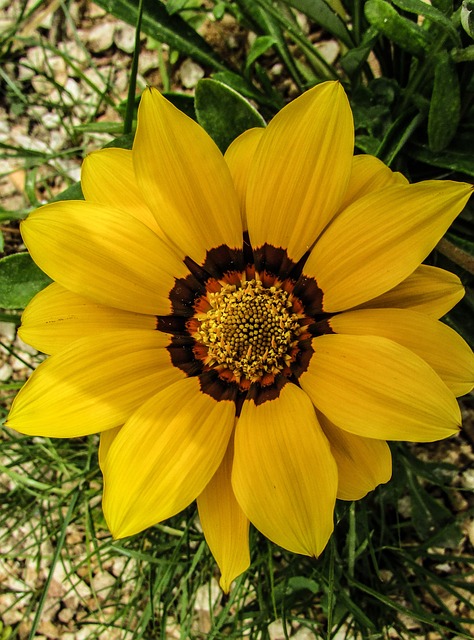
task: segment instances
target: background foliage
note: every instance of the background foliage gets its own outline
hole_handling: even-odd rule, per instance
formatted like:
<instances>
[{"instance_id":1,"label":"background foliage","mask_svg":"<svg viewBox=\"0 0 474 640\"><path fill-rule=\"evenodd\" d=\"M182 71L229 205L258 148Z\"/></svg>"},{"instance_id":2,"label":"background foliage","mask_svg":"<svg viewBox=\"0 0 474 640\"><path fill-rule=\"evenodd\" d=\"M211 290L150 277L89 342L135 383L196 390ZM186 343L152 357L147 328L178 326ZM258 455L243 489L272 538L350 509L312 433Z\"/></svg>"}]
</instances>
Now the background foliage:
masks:
<instances>
[{"instance_id":1,"label":"background foliage","mask_svg":"<svg viewBox=\"0 0 474 640\"><path fill-rule=\"evenodd\" d=\"M49 577L39 593L26 593L31 624L28 637L34 638L56 566L63 563L70 578L81 566L87 572L115 557L124 561L105 603L113 608L102 627L92 628L90 637L103 637L104 628L131 629L131 638L166 638L171 618L183 638L202 637L195 627L194 604L204 586L210 603L210 638L268 638L270 622L280 619L284 638L311 631L312 637L365 638L470 638L473 630L474 575L472 550L465 532L474 511L473 495L458 481L468 457L443 461L444 449L431 447L429 460L400 445L394 446L396 477L362 502L338 504L336 534L318 561L287 554L252 532L252 568L239 580L228 598L216 595L208 578L216 571L191 507L188 512L129 540L115 542L105 535L99 500L101 490L94 438L70 442L29 439L5 431L2 444L2 469L8 481L2 504L0 540L8 540L12 528L27 532L5 552L10 559L42 561L47 540L55 542L49 556ZM367 0L221 0L205 2L198 0L96 0L100 6L155 41L168 45L168 55L159 68L166 95L207 130L222 150L245 129L264 125L286 102L314 84L329 79L340 79L349 95L355 119L357 151L375 155L413 181L436 178L471 181L474 176L474 2L443 0ZM466 287L466 298L445 319L474 346L474 204L469 204L427 261L457 272ZM3 320L16 323L29 299L49 281L21 250L0 260L0 303ZM110 146L131 147L136 109L135 84L141 42L137 37L128 99L121 102L108 93L97 91L98 103L105 101L122 117L123 127L91 121L71 127L70 153L79 153L81 132L101 129L118 134ZM206 20L219 24L230 16L247 37L238 52L227 53L200 34ZM185 56L197 61L206 73L193 94L173 91L173 66ZM33 179L28 185L32 207L39 205L33 176L40 163L55 161L37 152L0 143L4 155L23 159ZM43 5L40 1L26 4L14 28L1 35L0 63L14 59L16 31ZM69 525L79 526L87 543L87 553L76 556L66 538ZM1 70L7 104L21 99L16 81ZM14 227L29 211L0 211L0 220ZM337 42L339 54L329 63L317 43ZM284 82L275 83L268 60L281 65ZM72 184L59 198L81 198L80 184ZM20 384L16 381L1 384L8 397ZM18 637L19 629L5 627L3 637ZM126 605L121 601L124 585L128 586ZM458 442L460 450L467 451L463 435ZM66 13L69 3L58 3Z\"/></svg>"}]
</instances>

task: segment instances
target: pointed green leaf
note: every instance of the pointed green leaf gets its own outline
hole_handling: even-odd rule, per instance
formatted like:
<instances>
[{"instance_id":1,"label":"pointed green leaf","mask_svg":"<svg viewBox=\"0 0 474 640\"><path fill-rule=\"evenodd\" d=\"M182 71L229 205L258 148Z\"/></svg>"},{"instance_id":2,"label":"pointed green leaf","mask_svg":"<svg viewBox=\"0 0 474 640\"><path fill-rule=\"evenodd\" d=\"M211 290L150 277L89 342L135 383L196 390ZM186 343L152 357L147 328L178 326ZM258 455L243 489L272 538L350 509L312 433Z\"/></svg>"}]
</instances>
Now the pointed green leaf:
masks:
<instances>
[{"instance_id":1,"label":"pointed green leaf","mask_svg":"<svg viewBox=\"0 0 474 640\"><path fill-rule=\"evenodd\" d=\"M419 161L429 165L458 172L465 173L466 175L474 177L474 158L471 151L451 147L438 153L434 153L429 149L427 145L421 145L415 144L410 147L410 156Z\"/></svg>"},{"instance_id":2,"label":"pointed green leaf","mask_svg":"<svg viewBox=\"0 0 474 640\"><path fill-rule=\"evenodd\" d=\"M435 7L428 4L422 0L393 0L394 4L403 10L423 16L444 29L449 35L455 44L459 46L461 42L460 36L451 20Z\"/></svg>"},{"instance_id":3,"label":"pointed green leaf","mask_svg":"<svg viewBox=\"0 0 474 640\"><path fill-rule=\"evenodd\" d=\"M474 4L473 0L463 0L461 11L461 23L464 29L469 36L474 40Z\"/></svg>"},{"instance_id":4,"label":"pointed green leaf","mask_svg":"<svg viewBox=\"0 0 474 640\"><path fill-rule=\"evenodd\" d=\"M277 39L273 36L267 35L269 36L261 36L256 38L251 47L248 53L246 62L245 67L247 69L251 67L254 62L270 48L277 43Z\"/></svg>"},{"instance_id":5,"label":"pointed green leaf","mask_svg":"<svg viewBox=\"0 0 474 640\"><path fill-rule=\"evenodd\" d=\"M461 101L459 81L456 68L447 51L442 51L436 57L434 63L434 82L428 119L428 138L431 151L439 152L448 146L455 134L460 120Z\"/></svg>"},{"instance_id":6,"label":"pointed green leaf","mask_svg":"<svg viewBox=\"0 0 474 640\"><path fill-rule=\"evenodd\" d=\"M339 16L328 3L323 0L285 0L286 3L305 14L312 20L322 27L349 47L353 47L354 45L352 38L344 23Z\"/></svg>"},{"instance_id":7,"label":"pointed green leaf","mask_svg":"<svg viewBox=\"0 0 474 640\"><path fill-rule=\"evenodd\" d=\"M430 46L431 42L427 32L410 20L400 15L389 3L384 0L368 0L365 4L364 9L365 15L370 24L377 28L379 32L387 37L402 48L413 55L421 57Z\"/></svg>"},{"instance_id":8,"label":"pointed green leaf","mask_svg":"<svg viewBox=\"0 0 474 640\"><path fill-rule=\"evenodd\" d=\"M265 121L251 104L238 93L226 85L211 79L203 79L198 84L196 89L195 100L196 113L199 124L206 130L223 152L235 138L249 128L265 126Z\"/></svg>"},{"instance_id":9,"label":"pointed green leaf","mask_svg":"<svg viewBox=\"0 0 474 640\"><path fill-rule=\"evenodd\" d=\"M0 260L0 307L6 309L23 309L36 293L52 282L50 278L40 270L33 261L28 253L19 253L5 257Z\"/></svg>"}]
</instances>

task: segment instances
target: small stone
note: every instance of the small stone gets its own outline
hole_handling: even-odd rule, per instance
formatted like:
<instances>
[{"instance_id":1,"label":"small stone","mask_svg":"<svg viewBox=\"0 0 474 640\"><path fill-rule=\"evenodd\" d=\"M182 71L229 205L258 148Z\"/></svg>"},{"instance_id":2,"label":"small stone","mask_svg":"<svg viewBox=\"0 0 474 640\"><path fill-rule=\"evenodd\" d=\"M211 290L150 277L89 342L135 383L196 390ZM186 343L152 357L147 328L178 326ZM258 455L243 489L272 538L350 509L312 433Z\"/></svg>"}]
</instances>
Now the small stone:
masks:
<instances>
[{"instance_id":1,"label":"small stone","mask_svg":"<svg viewBox=\"0 0 474 640\"><path fill-rule=\"evenodd\" d=\"M9 380L11 378L13 371L12 367L7 363L4 363L4 364L0 366L0 380L1 382L5 382Z\"/></svg>"},{"instance_id":2,"label":"small stone","mask_svg":"<svg viewBox=\"0 0 474 640\"><path fill-rule=\"evenodd\" d=\"M87 50L82 46L76 42L72 38L66 42L59 42L58 49L64 53L67 57L80 65L87 62L88 58ZM73 76L77 78L78 72L71 67L69 67L68 72L70 77ZM86 37L86 33L84 33L84 37Z\"/></svg>"},{"instance_id":3,"label":"small stone","mask_svg":"<svg viewBox=\"0 0 474 640\"><path fill-rule=\"evenodd\" d=\"M102 600L106 600L110 592L112 586L116 581L114 577L110 574L106 572L101 572L96 574L92 580L91 585L98 598Z\"/></svg>"},{"instance_id":4,"label":"small stone","mask_svg":"<svg viewBox=\"0 0 474 640\"><path fill-rule=\"evenodd\" d=\"M316 44L315 46L321 55L329 64L333 64L337 58L339 54L340 50L339 44L334 40L330 40L328 41L324 41Z\"/></svg>"},{"instance_id":5,"label":"small stone","mask_svg":"<svg viewBox=\"0 0 474 640\"><path fill-rule=\"evenodd\" d=\"M466 524L467 532L468 537L471 544L474 548L474 519L472 519Z\"/></svg>"},{"instance_id":6,"label":"small stone","mask_svg":"<svg viewBox=\"0 0 474 640\"><path fill-rule=\"evenodd\" d=\"M211 579L211 583L202 585L197 589L194 607L195 610L206 611L208 612L216 606L220 600L222 593L216 579Z\"/></svg>"},{"instance_id":7,"label":"small stone","mask_svg":"<svg viewBox=\"0 0 474 640\"><path fill-rule=\"evenodd\" d=\"M26 354L32 355L36 355L38 352L35 348L28 344L24 342L23 341L18 335L14 343L19 352L20 350L22 357ZM28 360L26 357L23 359Z\"/></svg>"},{"instance_id":8,"label":"small stone","mask_svg":"<svg viewBox=\"0 0 474 640\"><path fill-rule=\"evenodd\" d=\"M35 76L31 79L31 83L36 92L41 95L53 95L55 87L53 83L43 76Z\"/></svg>"},{"instance_id":9,"label":"small stone","mask_svg":"<svg viewBox=\"0 0 474 640\"><path fill-rule=\"evenodd\" d=\"M138 70L140 74L144 75L153 70L158 69L158 55L156 51L152 51L144 50L140 55L138 63Z\"/></svg>"},{"instance_id":10,"label":"small stone","mask_svg":"<svg viewBox=\"0 0 474 640\"><path fill-rule=\"evenodd\" d=\"M92 2L88 5L88 14L91 19L94 19L103 17L106 15L106 11L103 8Z\"/></svg>"},{"instance_id":11,"label":"small stone","mask_svg":"<svg viewBox=\"0 0 474 640\"><path fill-rule=\"evenodd\" d=\"M60 610L58 614L58 618L61 622L66 623L66 624L72 620L74 616L74 612L72 610L68 608L63 608L65 609Z\"/></svg>"},{"instance_id":12,"label":"small stone","mask_svg":"<svg viewBox=\"0 0 474 640\"><path fill-rule=\"evenodd\" d=\"M72 106L80 100L82 91L80 86L73 78L68 78L65 84L62 96L64 104L68 106Z\"/></svg>"},{"instance_id":13,"label":"small stone","mask_svg":"<svg viewBox=\"0 0 474 640\"><path fill-rule=\"evenodd\" d=\"M409 496L404 496L398 500L397 509L400 515L405 518L410 518L412 513L412 505L411 500Z\"/></svg>"},{"instance_id":14,"label":"small stone","mask_svg":"<svg viewBox=\"0 0 474 640\"><path fill-rule=\"evenodd\" d=\"M124 24L120 24L116 29L114 36L114 43L120 50L130 54L134 51L135 47L136 29L130 25Z\"/></svg>"},{"instance_id":15,"label":"small stone","mask_svg":"<svg viewBox=\"0 0 474 640\"><path fill-rule=\"evenodd\" d=\"M36 46L37 47L32 47L27 50L26 56L29 63L35 72L42 71L44 70L45 55L45 51L42 47Z\"/></svg>"},{"instance_id":16,"label":"small stone","mask_svg":"<svg viewBox=\"0 0 474 640\"><path fill-rule=\"evenodd\" d=\"M126 94L129 84L129 72L124 69L118 69L115 74L114 84L114 88L120 96L121 95Z\"/></svg>"},{"instance_id":17,"label":"small stone","mask_svg":"<svg viewBox=\"0 0 474 640\"><path fill-rule=\"evenodd\" d=\"M59 629L49 620L42 620L38 627L38 631L43 634L45 639L51 640L55 640L61 637L61 633ZM35 634L35 638L37 639L40 637Z\"/></svg>"},{"instance_id":18,"label":"small stone","mask_svg":"<svg viewBox=\"0 0 474 640\"><path fill-rule=\"evenodd\" d=\"M31 68L30 63L26 57L19 59L18 68L18 77L19 81L25 81L29 80L35 76L35 70Z\"/></svg>"},{"instance_id":19,"label":"small stone","mask_svg":"<svg viewBox=\"0 0 474 640\"><path fill-rule=\"evenodd\" d=\"M61 126L61 118L59 114L55 113L46 113L42 119L42 124L45 128L49 130L54 129Z\"/></svg>"},{"instance_id":20,"label":"small stone","mask_svg":"<svg viewBox=\"0 0 474 640\"><path fill-rule=\"evenodd\" d=\"M97 88L97 92L101 93L105 91L107 87L107 82L105 76L97 71L96 69L91 67L86 70L84 74L87 79Z\"/></svg>"},{"instance_id":21,"label":"small stone","mask_svg":"<svg viewBox=\"0 0 474 640\"><path fill-rule=\"evenodd\" d=\"M57 151L63 149L66 145L68 139L68 135L66 131L62 129L56 129L51 132L50 145L51 149Z\"/></svg>"},{"instance_id":22,"label":"small stone","mask_svg":"<svg viewBox=\"0 0 474 640\"><path fill-rule=\"evenodd\" d=\"M283 624L281 620L276 620L269 624L267 628L270 640L284 640L287 636L284 629Z\"/></svg>"},{"instance_id":23,"label":"small stone","mask_svg":"<svg viewBox=\"0 0 474 640\"><path fill-rule=\"evenodd\" d=\"M16 331L16 327L14 323L8 322L0 322L0 334L4 339L4 341L11 343L15 340Z\"/></svg>"},{"instance_id":24,"label":"small stone","mask_svg":"<svg viewBox=\"0 0 474 640\"><path fill-rule=\"evenodd\" d=\"M116 27L116 23L105 22L96 25L88 32L88 43L92 52L97 53L105 51L111 47L114 41L114 35Z\"/></svg>"},{"instance_id":25,"label":"small stone","mask_svg":"<svg viewBox=\"0 0 474 640\"><path fill-rule=\"evenodd\" d=\"M470 490L474 489L474 468L469 468L471 469L468 469L462 473L461 480L463 487Z\"/></svg>"},{"instance_id":26,"label":"small stone","mask_svg":"<svg viewBox=\"0 0 474 640\"><path fill-rule=\"evenodd\" d=\"M196 86L200 79L204 77L204 70L197 64L188 58L182 64L179 70L180 77L183 85L188 89L193 88Z\"/></svg>"},{"instance_id":27,"label":"small stone","mask_svg":"<svg viewBox=\"0 0 474 640\"><path fill-rule=\"evenodd\" d=\"M66 62L63 57L59 56L53 56L50 58L48 58L47 64L48 68L52 71L54 79L58 84L63 85L65 84L69 76Z\"/></svg>"},{"instance_id":28,"label":"small stone","mask_svg":"<svg viewBox=\"0 0 474 640\"><path fill-rule=\"evenodd\" d=\"M294 635L292 636L293 640L318 640L318 637L310 630L304 627L300 627Z\"/></svg>"}]
</instances>

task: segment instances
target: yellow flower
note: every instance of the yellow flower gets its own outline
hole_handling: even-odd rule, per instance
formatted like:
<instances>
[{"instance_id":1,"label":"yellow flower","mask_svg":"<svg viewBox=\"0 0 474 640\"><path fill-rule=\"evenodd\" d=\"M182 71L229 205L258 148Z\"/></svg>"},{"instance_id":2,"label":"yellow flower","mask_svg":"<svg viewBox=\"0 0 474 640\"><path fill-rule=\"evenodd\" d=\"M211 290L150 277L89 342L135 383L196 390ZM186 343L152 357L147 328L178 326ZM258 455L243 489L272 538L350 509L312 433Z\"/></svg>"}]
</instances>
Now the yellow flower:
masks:
<instances>
[{"instance_id":1,"label":"yellow flower","mask_svg":"<svg viewBox=\"0 0 474 640\"><path fill-rule=\"evenodd\" d=\"M205 132L151 88L143 94L133 150L107 149L90 155L84 162L81 182L86 200L48 204L30 215L22 227L23 238L34 260L55 282L35 297L24 313L20 337L51 356L34 373L14 402L7 425L23 433L68 438L101 431L99 459L104 476L104 513L114 537L130 536L181 511L196 498L205 538L221 568L223 589L249 565L248 521L272 541L296 553L319 556L332 532L335 499L356 500L391 477L391 456L385 440L432 441L457 433L461 419L455 396L468 392L473 384L473 356L458 334L438 321L464 294L457 277L438 268L420 265L467 202L472 187L451 181L429 181L411 185L372 156L353 156L353 119L341 85L329 82L313 88L284 108L265 129L252 129L238 138L223 157Z\"/></svg>"}]
</instances>

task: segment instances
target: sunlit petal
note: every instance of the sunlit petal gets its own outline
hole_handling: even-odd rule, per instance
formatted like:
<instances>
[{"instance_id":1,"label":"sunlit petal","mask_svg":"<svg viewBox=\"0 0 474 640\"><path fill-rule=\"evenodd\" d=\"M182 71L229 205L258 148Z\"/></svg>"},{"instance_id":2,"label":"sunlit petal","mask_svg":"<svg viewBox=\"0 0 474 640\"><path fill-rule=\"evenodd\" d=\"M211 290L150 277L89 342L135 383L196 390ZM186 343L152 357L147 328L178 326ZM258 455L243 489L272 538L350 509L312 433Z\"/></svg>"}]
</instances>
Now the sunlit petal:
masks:
<instances>
[{"instance_id":1,"label":"sunlit petal","mask_svg":"<svg viewBox=\"0 0 474 640\"><path fill-rule=\"evenodd\" d=\"M465 341L450 327L415 311L396 309L368 309L337 314L328 322L335 333L358 335L374 335L388 338L409 349L425 360L436 372L455 396L465 395L474 387L474 355Z\"/></svg>"},{"instance_id":2,"label":"sunlit petal","mask_svg":"<svg viewBox=\"0 0 474 640\"><path fill-rule=\"evenodd\" d=\"M235 453L232 477L232 482L237 499L248 518L265 536L288 550L311 556L318 556L324 548L333 529L333 512L337 488L337 468L326 437L317 421L314 409L307 395L295 385L290 383L285 385L277 399L256 405L253 400L245 400L236 429L235 438Z\"/></svg>"},{"instance_id":3,"label":"sunlit petal","mask_svg":"<svg viewBox=\"0 0 474 640\"><path fill-rule=\"evenodd\" d=\"M15 399L6 425L24 434L54 437L75 437L110 429L124 423L137 408L156 392L183 378L185 374L171 365L170 357L166 347L169 343L169 337L158 332L123 330L87 337L76 341L40 365L27 382Z\"/></svg>"},{"instance_id":4,"label":"sunlit petal","mask_svg":"<svg viewBox=\"0 0 474 640\"><path fill-rule=\"evenodd\" d=\"M313 339L314 354L307 370L299 379L301 386L311 398L317 408L339 427L357 435L384 440L432 441L450 436L458 432L461 421L460 411L454 396L429 365L411 351L388 339L376 336L324 335Z\"/></svg>"},{"instance_id":5,"label":"sunlit petal","mask_svg":"<svg viewBox=\"0 0 474 640\"><path fill-rule=\"evenodd\" d=\"M46 205L29 215L21 226L23 239L33 259L39 267L53 279L66 288L98 303L136 312L154 314L166 314L170 312L169 292L173 285L176 277L188 275L186 267L166 243L142 223L123 211L99 204L80 201L63 201Z\"/></svg>"},{"instance_id":6,"label":"sunlit petal","mask_svg":"<svg viewBox=\"0 0 474 640\"><path fill-rule=\"evenodd\" d=\"M225 453L234 424L235 408L233 401L216 401L200 391L198 378L187 378L176 383L152 397L135 412L122 428L110 446L103 464L104 482L103 510L109 527L114 536L119 538L132 535L179 512L191 503L203 490L218 468Z\"/></svg>"},{"instance_id":7,"label":"sunlit petal","mask_svg":"<svg viewBox=\"0 0 474 640\"><path fill-rule=\"evenodd\" d=\"M249 522L236 500L231 483L231 476L234 453L233 440L231 439L225 455L218 469L204 490L197 498L198 509L201 523L206 540L221 572L220 584L225 593L229 592L232 581L248 568L250 563L249 544Z\"/></svg>"},{"instance_id":8,"label":"sunlit petal","mask_svg":"<svg viewBox=\"0 0 474 640\"><path fill-rule=\"evenodd\" d=\"M290 259L297 261L311 246L341 205L350 175L354 140L352 116L347 98L340 83L327 82L318 85L293 101L277 114L266 128L252 160L248 179L247 220L252 246L259 247L266 243L287 249Z\"/></svg>"},{"instance_id":9,"label":"sunlit petal","mask_svg":"<svg viewBox=\"0 0 474 640\"><path fill-rule=\"evenodd\" d=\"M304 274L315 278L324 293L323 306L325 311L340 311L365 302L391 289L412 273L438 242L450 224L463 208L472 191L472 185L446 181L427 181L413 185L388 187L377 193L371 193L353 203L335 219L318 241L304 268Z\"/></svg>"},{"instance_id":10,"label":"sunlit petal","mask_svg":"<svg viewBox=\"0 0 474 640\"><path fill-rule=\"evenodd\" d=\"M391 478L392 468L391 452L386 442L353 434L338 428L323 415L319 414L318 419L329 442L332 454L336 462L338 470L338 485L337 498L344 500L358 500L374 489L380 484L388 482Z\"/></svg>"},{"instance_id":11,"label":"sunlit petal","mask_svg":"<svg viewBox=\"0 0 474 640\"><path fill-rule=\"evenodd\" d=\"M247 231L246 205L247 189L250 165L265 128L253 128L245 132L235 139L228 148L224 156L231 173L239 200L243 229Z\"/></svg>"},{"instance_id":12,"label":"sunlit petal","mask_svg":"<svg viewBox=\"0 0 474 640\"><path fill-rule=\"evenodd\" d=\"M242 227L238 201L229 169L216 145L201 127L171 104L156 89L150 88L142 95L138 115L138 125L133 148L133 159L138 185L159 226L184 253L200 264L204 261L206 250L225 244L234 249L242 245Z\"/></svg>"},{"instance_id":13,"label":"sunlit petal","mask_svg":"<svg viewBox=\"0 0 474 640\"><path fill-rule=\"evenodd\" d=\"M50 354L56 353L67 346L75 340L83 337L117 329L143 329L154 330L156 326L156 318L150 315L140 314L106 306L95 303L66 289L57 283L52 283L34 297L25 310L22 316L22 325L17 332L23 341L41 351Z\"/></svg>"},{"instance_id":14,"label":"sunlit petal","mask_svg":"<svg viewBox=\"0 0 474 640\"><path fill-rule=\"evenodd\" d=\"M376 157L368 155L358 155L353 157L350 179L340 209L344 209L356 200L372 192L376 192L388 186L396 184L409 184L404 176L398 172L394 172Z\"/></svg>"},{"instance_id":15,"label":"sunlit petal","mask_svg":"<svg viewBox=\"0 0 474 640\"><path fill-rule=\"evenodd\" d=\"M459 302L464 295L464 288L458 276L450 272L436 267L421 264L415 271L395 287L365 303L358 306L358 308L403 308L415 310L437 319L443 316Z\"/></svg>"},{"instance_id":16,"label":"sunlit petal","mask_svg":"<svg viewBox=\"0 0 474 640\"><path fill-rule=\"evenodd\" d=\"M106 205L115 208L122 209L145 224L156 233L161 233L155 218L146 204L136 182L131 150L116 148L108 148L96 151L86 156L81 169L81 187L86 200Z\"/></svg>"}]
</instances>

